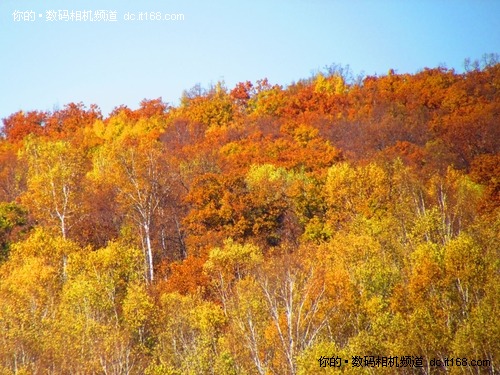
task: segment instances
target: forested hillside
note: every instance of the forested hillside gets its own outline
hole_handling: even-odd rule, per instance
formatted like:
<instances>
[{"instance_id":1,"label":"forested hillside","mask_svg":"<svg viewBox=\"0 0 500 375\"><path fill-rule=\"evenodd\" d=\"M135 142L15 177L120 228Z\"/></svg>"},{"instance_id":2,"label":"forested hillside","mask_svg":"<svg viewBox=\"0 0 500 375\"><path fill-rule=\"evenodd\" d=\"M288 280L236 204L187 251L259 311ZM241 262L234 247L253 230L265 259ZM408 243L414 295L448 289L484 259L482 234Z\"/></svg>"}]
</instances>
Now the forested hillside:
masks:
<instances>
[{"instance_id":1,"label":"forested hillside","mask_svg":"<svg viewBox=\"0 0 500 375\"><path fill-rule=\"evenodd\" d=\"M56 111L20 111L4 119L0 144L0 374L322 374L338 372L339 367L322 366L321 357L340 357L344 373L500 373L500 64L491 63L460 74L445 68L425 69L417 73L353 78L348 68L334 65L314 76L284 87L267 81L243 82L230 89L221 82L209 89L196 87L184 93L179 106L170 106L160 99L144 100L136 111L121 105L105 118L98 107L71 103ZM431 367L431 359L481 360L482 366ZM406 366L391 366L367 362L368 356L414 360Z\"/></svg>"}]
</instances>

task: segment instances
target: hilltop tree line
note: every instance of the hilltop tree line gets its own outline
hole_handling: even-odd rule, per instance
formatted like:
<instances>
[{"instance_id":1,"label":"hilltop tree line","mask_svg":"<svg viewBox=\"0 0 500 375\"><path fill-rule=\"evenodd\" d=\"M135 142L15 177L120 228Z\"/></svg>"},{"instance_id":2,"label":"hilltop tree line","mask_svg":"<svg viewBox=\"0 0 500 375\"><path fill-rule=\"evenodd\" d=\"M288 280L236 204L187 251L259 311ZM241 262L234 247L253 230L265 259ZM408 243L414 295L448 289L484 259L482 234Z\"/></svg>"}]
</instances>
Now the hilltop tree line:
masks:
<instances>
[{"instance_id":1,"label":"hilltop tree line","mask_svg":"<svg viewBox=\"0 0 500 375\"><path fill-rule=\"evenodd\" d=\"M422 356L424 368L341 368L346 373L438 373L444 369L429 367L428 360L456 357L489 361L489 367L446 368L452 373L496 373L500 368L500 63L470 64L465 74L441 67L413 73L354 78L348 68L334 64L313 76L284 87L264 80L242 82L229 89L222 82L206 90L197 86L183 94L179 105L171 106L159 99L143 100L136 111L119 105L105 118L97 106L71 103L55 111L18 111L3 120L0 142L0 374L318 374L338 371L318 366L320 356Z\"/></svg>"}]
</instances>

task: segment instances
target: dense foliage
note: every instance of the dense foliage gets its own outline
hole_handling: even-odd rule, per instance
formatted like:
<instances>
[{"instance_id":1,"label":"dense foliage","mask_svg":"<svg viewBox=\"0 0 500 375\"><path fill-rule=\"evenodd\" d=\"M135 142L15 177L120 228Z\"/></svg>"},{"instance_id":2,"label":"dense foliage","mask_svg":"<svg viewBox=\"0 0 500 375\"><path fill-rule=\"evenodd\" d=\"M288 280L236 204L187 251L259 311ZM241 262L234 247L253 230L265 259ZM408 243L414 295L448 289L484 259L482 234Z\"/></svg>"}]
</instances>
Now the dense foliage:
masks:
<instances>
[{"instance_id":1,"label":"dense foliage","mask_svg":"<svg viewBox=\"0 0 500 375\"><path fill-rule=\"evenodd\" d=\"M228 90L221 82L207 91L197 87L183 94L180 106L170 107L159 99L143 101L137 111L121 105L104 119L98 107L72 103L52 112L17 112L4 119L0 147L0 374L308 374L333 372L334 368L319 368L320 356L423 356L424 369L399 368L399 373L432 373L444 370L427 366L429 360L456 357L491 361L489 367L447 368L452 373L500 373L500 64L491 63L460 74L445 68L425 69L418 73L353 78L347 68L334 65L312 77L284 87L264 81L243 82ZM374 369L343 366L345 373L373 373ZM395 373L395 368L379 368L375 373Z\"/></svg>"}]
</instances>

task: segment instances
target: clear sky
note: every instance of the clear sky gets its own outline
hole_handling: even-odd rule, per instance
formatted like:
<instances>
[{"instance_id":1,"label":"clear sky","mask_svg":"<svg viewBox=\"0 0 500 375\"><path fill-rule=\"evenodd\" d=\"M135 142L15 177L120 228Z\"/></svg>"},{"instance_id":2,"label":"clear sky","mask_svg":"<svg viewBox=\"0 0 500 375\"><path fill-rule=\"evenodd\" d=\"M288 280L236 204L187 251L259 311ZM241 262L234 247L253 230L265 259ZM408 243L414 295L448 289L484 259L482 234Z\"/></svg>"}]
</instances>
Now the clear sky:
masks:
<instances>
[{"instance_id":1,"label":"clear sky","mask_svg":"<svg viewBox=\"0 0 500 375\"><path fill-rule=\"evenodd\" d=\"M442 65L462 71L464 58L479 59L486 53L500 53L500 1L496 0L414 0L369 1L353 0L221 0L74 0L70 1L40 0L0 0L0 119L20 110L53 110L71 102L83 102L87 107L95 102L106 116L116 106L124 104L135 110L143 98L151 99L162 97L164 101L176 105L183 91L199 83L204 88L222 79L230 89L239 81L254 81L267 77L271 83L285 85L306 77L332 63L349 64L354 73L385 74L392 68L399 73L413 73L424 68ZM126 16L133 13L139 18L139 12L158 12L162 14L184 14L184 21L125 21ZM82 21L83 11L92 11L93 15L102 9L104 16L117 21ZM66 11L73 12L73 20L65 20ZM56 13L56 21L50 20Z\"/></svg>"}]
</instances>

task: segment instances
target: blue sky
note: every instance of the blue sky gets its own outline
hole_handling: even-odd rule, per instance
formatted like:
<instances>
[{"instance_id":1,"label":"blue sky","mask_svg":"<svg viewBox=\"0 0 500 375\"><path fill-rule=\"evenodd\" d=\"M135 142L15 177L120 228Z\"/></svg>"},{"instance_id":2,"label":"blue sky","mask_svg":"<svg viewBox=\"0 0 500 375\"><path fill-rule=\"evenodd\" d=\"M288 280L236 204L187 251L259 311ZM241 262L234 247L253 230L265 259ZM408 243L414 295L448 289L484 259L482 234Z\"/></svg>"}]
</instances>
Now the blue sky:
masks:
<instances>
[{"instance_id":1,"label":"blue sky","mask_svg":"<svg viewBox=\"0 0 500 375\"><path fill-rule=\"evenodd\" d=\"M313 72L333 63L349 65L354 73L385 74L391 68L400 73L413 73L424 68L442 65L462 71L464 58L480 59L484 53L500 53L500 0L377 1L345 0L221 0L150 0L146 1L116 0L29 1L25 0L0 0L0 119L20 110L52 110L71 102L82 102L87 106L96 103L106 116L115 106L123 104L136 109L141 100L162 97L164 101L176 105L183 91L199 83L205 88L222 79L230 89L239 81L254 81L267 77L270 82L284 85L310 76ZM117 22L47 21L47 12L53 10L84 11L116 11ZM124 21L126 13L152 12L184 14L184 21ZM33 11L37 16L35 21L14 21L14 11Z\"/></svg>"}]
</instances>

